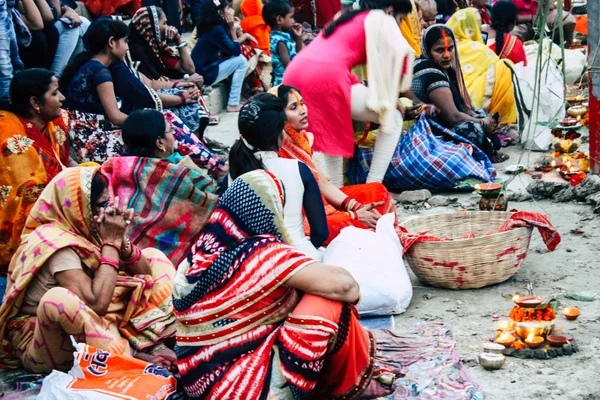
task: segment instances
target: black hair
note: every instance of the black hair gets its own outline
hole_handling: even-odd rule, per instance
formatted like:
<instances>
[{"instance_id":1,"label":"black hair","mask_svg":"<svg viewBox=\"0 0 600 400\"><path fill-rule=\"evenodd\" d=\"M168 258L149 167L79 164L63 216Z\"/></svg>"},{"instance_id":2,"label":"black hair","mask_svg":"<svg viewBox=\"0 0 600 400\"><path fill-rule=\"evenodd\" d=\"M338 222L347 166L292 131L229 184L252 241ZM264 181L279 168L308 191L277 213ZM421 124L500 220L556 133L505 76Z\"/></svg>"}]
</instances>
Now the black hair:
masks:
<instances>
[{"instance_id":1,"label":"black hair","mask_svg":"<svg viewBox=\"0 0 600 400\"><path fill-rule=\"evenodd\" d=\"M81 66L88 61L95 55L104 51L108 45L110 38L114 38L115 40L119 40L128 36L129 28L121 21L107 17L103 17L93 21L89 27L83 38L83 42L85 46L86 51L80 53L71 60L65 69L60 79L60 85L61 91L66 92L66 88Z\"/></svg>"},{"instance_id":2,"label":"black hair","mask_svg":"<svg viewBox=\"0 0 600 400\"><path fill-rule=\"evenodd\" d=\"M240 111L238 121L238 128L243 139L238 140L231 148L229 158L230 175L233 180L245 173L258 169L264 169L264 165L253 155L257 151L276 151L279 138L282 134L286 122L285 105L278 97L268 93L262 93L253 97L243 105Z\"/></svg>"},{"instance_id":3,"label":"black hair","mask_svg":"<svg viewBox=\"0 0 600 400\"><path fill-rule=\"evenodd\" d=\"M106 176L99 170L94 174L92 179L91 190L91 202L92 206L98 202L104 191L108 186L108 180Z\"/></svg>"},{"instance_id":4,"label":"black hair","mask_svg":"<svg viewBox=\"0 0 600 400\"><path fill-rule=\"evenodd\" d=\"M517 23L517 6L511 1L498 1L493 5L492 10L491 26L496 32L496 54L500 55L504 47L504 43L505 35L510 32L509 28Z\"/></svg>"},{"instance_id":5,"label":"black hair","mask_svg":"<svg viewBox=\"0 0 600 400\"><path fill-rule=\"evenodd\" d=\"M217 6L212 0L205 0L202 5L200 15L196 23L197 37L199 37L203 34L211 30L214 26L221 25L228 31L228 26L221 14L229 4L226 0L221 0Z\"/></svg>"},{"instance_id":6,"label":"black hair","mask_svg":"<svg viewBox=\"0 0 600 400\"><path fill-rule=\"evenodd\" d=\"M263 18L269 27L274 28L277 24L277 17L280 16L285 17L289 12L294 10L294 5L287 0L273 0L264 5L262 13Z\"/></svg>"},{"instance_id":7,"label":"black hair","mask_svg":"<svg viewBox=\"0 0 600 400\"><path fill-rule=\"evenodd\" d=\"M361 10L351 10L345 11L336 19L329 23L324 29L324 37L330 37L337 28L347 23L359 14L368 10L377 9L385 9L391 6L393 9L393 15L402 14L408 14L412 12L413 8L410 0L361 0L360 5Z\"/></svg>"},{"instance_id":8,"label":"black hair","mask_svg":"<svg viewBox=\"0 0 600 400\"><path fill-rule=\"evenodd\" d=\"M35 97L40 104L45 104L45 93L49 90L54 73L46 69L38 68L33 68L20 71L15 74L10 84L10 97L12 104L11 110L16 114L25 117L30 116L30 101L31 97Z\"/></svg>"},{"instance_id":9,"label":"black hair","mask_svg":"<svg viewBox=\"0 0 600 400\"><path fill-rule=\"evenodd\" d=\"M300 94L302 93L295 87L281 84L278 88L277 91L277 97L283 102L284 110L287 105L289 101L289 95L291 91L295 91Z\"/></svg>"},{"instance_id":10,"label":"black hair","mask_svg":"<svg viewBox=\"0 0 600 400\"><path fill-rule=\"evenodd\" d=\"M454 36L451 29L445 25L439 24L429 28L427 35L423 39L425 42L425 48L429 54L425 54L428 58L431 54L431 50L434 44L443 37L442 31L445 30L449 37L453 38ZM456 45L456 43L453 44Z\"/></svg>"},{"instance_id":11,"label":"black hair","mask_svg":"<svg viewBox=\"0 0 600 400\"><path fill-rule=\"evenodd\" d=\"M127 147L127 154L131 156L144 157L154 157L157 151L156 142L158 138L165 138L166 124L165 118L163 114L156 110L137 110L128 115L122 127L122 137L124 142Z\"/></svg>"}]
</instances>

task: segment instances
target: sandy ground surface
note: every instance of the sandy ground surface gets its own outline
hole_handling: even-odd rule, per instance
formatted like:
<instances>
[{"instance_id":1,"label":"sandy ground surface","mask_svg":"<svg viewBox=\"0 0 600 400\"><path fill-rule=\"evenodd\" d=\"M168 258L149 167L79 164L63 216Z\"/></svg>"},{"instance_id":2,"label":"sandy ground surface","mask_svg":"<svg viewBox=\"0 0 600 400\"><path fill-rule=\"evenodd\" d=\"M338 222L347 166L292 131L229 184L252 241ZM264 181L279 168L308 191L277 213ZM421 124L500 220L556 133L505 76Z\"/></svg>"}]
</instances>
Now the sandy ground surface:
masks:
<instances>
[{"instance_id":1,"label":"sandy ground surface","mask_svg":"<svg viewBox=\"0 0 600 400\"><path fill-rule=\"evenodd\" d=\"M538 233L534 231L530 249L522 269L511 279L503 283L482 289L457 291L427 287L417 279L409 268L414 288L413 300L406 313L395 317L396 328L400 330L422 320L445 321L451 328L457 342L457 349L477 383L481 385L487 399L600 399L600 379L596 376L600 368L600 297L592 302L576 302L565 297L566 293L594 296L600 293L600 215L593 214L590 206L574 203L562 204L532 200L525 202L510 202L510 208L546 213L562 235L562 242L554 252L548 252ZM496 335L492 315L507 316L513 306L513 302L503 299L502 294L524 292L528 282L534 283L535 294L549 298L558 298L564 306L577 306L583 313L576 322L567 321L560 313L555 324L569 337L576 338L581 349L575 355L547 360L525 360L509 357L503 369L491 372L479 367L476 356L481 352L481 345ZM237 114L223 114L221 123L207 130L208 137L230 144L238 137ZM516 163L532 164L541 154L525 152L512 146L507 152L512 156L510 160L497 168ZM448 207L414 210L406 210L399 204L398 213L400 222L415 215L458 211ZM519 178L510 185L510 190L521 191L528 182L528 177ZM469 194L443 193L468 202ZM570 232L577 227L585 233L579 236Z\"/></svg>"}]
</instances>

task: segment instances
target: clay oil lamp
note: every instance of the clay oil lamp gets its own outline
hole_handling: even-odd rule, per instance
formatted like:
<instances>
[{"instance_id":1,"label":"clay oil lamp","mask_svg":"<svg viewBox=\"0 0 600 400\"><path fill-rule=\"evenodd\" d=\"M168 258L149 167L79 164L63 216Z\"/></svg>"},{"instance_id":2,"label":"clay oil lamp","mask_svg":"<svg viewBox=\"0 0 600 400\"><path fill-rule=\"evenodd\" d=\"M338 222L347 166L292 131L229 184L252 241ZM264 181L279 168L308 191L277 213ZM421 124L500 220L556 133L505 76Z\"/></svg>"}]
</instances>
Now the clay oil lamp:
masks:
<instances>
[{"instance_id":1,"label":"clay oil lamp","mask_svg":"<svg viewBox=\"0 0 600 400\"><path fill-rule=\"evenodd\" d=\"M540 347L544 342L544 338L540 336L534 336L534 332L531 332L527 337L524 342L528 345L527 346L533 349Z\"/></svg>"},{"instance_id":2,"label":"clay oil lamp","mask_svg":"<svg viewBox=\"0 0 600 400\"><path fill-rule=\"evenodd\" d=\"M555 335L551 335L546 338L546 339L552 347L561 347L567 343L567 339L565 336Z\"/></svg>"},{"instance_id":3,"label":"clay oil lamp","mask_svg":"<svg viewBox=\"0 0 600 400\"><path fill-rule=\"evenodd\" d=\"M559 121L562 127L572 127L576 125L577 125L578 122L577 118L569 117L565 118L564 118Z\"/></svg>"},{"instance_id":4,"label":"clay oil lamp","mask_svg":"<svg viewBox=\"0 0 600 400\"><path fill-rule=\"evenodd\" d=\"M513 296L513 300L519 307L526 308L534 308L538 306L543 303L544 299L542 297L536 296L515 296L514 298Z\"/></svg>"},{"instance_id":5,"label":"clay oil lamp","mask_svg":"<svg viewBox=\"0 0 600 400\"><path fill-rule=\"evenodd\" d=\"M570 308L565 308L563 311L564 316L569 320L573 321L577 319L581 313L579 309L572 307Z\"/></svg>"},{"instance_id":6,"label":"clay oil lamp","mask_svg":"<svg viewBox=\"0 0 600 400\"><path fill-rule=\"evenodd\" d=\"M516 338L511 334L507 332L502 332L496 339L496 343L497 343L504 346L508 348L509 347L515 342Z\"/></svg>"}]
</instances>

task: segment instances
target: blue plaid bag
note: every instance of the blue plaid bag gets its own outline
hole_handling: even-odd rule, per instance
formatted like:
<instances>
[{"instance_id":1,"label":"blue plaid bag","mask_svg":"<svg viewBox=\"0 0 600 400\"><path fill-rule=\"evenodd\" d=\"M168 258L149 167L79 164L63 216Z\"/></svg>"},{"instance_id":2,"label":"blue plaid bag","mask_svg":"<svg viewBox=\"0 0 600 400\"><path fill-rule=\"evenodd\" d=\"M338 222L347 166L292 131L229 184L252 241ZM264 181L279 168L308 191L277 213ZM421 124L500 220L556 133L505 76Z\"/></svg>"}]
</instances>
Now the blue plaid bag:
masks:
<instances>
[{"instance_id":1,"label":"blue plaid bag","mask_svg":"<svg viewBox=\"0 0 600 400\"><path fill-rule=\"evenodd\" d=\"M443 189L454 188L462 181L472 178L487 182L492 181L496 175L496 171L487 156L471 142L440 125L422 114L418 122L402 135L389 167L382 182L391 192L398 192L406 190L429 189ZM351 184L365 183L373 153L373 149L358 149L355 153L354 157L348 164L346 172ZM444 139L470 144L474 150L472 156L466 147L442 140L434 135L432 128L436 130Z\"/></svg>"}]
</instances>

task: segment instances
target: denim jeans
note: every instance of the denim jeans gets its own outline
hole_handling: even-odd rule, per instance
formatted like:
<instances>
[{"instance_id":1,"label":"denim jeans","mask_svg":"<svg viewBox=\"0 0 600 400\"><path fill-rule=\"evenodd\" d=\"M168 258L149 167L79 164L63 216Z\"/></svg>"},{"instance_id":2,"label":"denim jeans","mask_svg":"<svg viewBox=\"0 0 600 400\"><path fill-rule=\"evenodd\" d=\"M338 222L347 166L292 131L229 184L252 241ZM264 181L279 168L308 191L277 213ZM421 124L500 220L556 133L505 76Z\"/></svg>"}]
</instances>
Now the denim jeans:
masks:
<instances>
[{"instance_id":1,"label":"denim jeans","mask_svg":"<svg viewBox=\"0 0 600 400\"><path fill-rule=\"evenodd\" d=\"M59 78L72 56L73 56L84 50L83 37L90 25L90 21L83 17L81 17L82 22L80 26L71 28L69 28L59 21L55 21L54 25L59 33L59 40L57 50L50 70Z\"/></svg>"},{"instance_id":2,"label":"denim jeans","mask_svg":"<svg viewBox=\"0 0 600 400\"><path fill-rule=\"evenodd\" d=\"M14 30L11 15L8 10L6 0L0 0L0 106L6 106L10 104L9 91L10 85L13 75L13 68L11 58L11 35L14 36Z\"/></svg>"},{"instance_id":3,"label":"denim jeans","mask_svg":"<svg viewBox=\"0 0 600 400\"><path fill-rule=\"evenodd\" d=\"M237 106L240 102L241 92L247 66L247 59L242 55L230 58L220 63L217 77L213 84L213 85L231 76L232 76L232 82L228 102L228 106Z\"/></svg>"}]
</instances>

